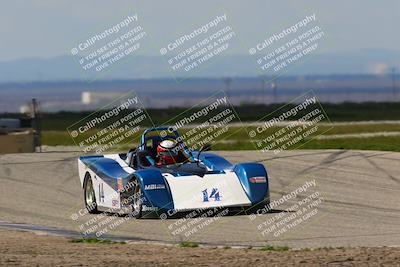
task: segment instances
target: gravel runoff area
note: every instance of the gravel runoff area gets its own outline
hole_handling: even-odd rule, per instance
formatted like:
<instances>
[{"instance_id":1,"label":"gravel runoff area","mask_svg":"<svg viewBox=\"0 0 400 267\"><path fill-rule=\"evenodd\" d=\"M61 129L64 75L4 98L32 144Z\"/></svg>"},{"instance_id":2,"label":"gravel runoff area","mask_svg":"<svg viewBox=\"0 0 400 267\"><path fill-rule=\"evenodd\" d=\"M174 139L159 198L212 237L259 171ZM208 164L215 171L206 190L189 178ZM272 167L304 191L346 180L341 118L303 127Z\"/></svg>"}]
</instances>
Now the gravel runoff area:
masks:
<instances>
[{"instance_id":1,"label":"gravel runoff area","mask_svg":"<svg viewBox=\"0 0 400 267\"><path fill-rule=\"evenodd\" d=\"M315 250L300 250L276 251L253 249L215 248L182 247L174 246L130 244L101 244L73 243L68 239L60 237L40 236L33 233L0 230L0 266L227 266L231 267L240 266L362 266L399 266L400 260L400 248L391 248L387 247L373 248L323 248Z\"/></svg>"}]
</instances>

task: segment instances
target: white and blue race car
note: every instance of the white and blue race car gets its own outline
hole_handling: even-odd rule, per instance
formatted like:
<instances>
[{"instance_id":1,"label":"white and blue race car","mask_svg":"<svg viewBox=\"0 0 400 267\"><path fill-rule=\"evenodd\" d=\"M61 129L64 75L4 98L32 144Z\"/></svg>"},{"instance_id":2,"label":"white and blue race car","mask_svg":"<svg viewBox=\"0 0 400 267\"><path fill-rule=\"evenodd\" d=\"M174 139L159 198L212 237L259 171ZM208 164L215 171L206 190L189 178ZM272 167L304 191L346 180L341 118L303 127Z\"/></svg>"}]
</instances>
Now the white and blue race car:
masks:
<instances>
[{"instance_id":1,"label":"white and blue race car","mask_svg":"<svg viewBox=\"0 0 400 267\"><path fill-rule=\"evenodd\" d=\"M203 146L199 151L192 151L184 145L177 131L172 131L167 127L159 127L145 130L141 137L139 146L127 153L90 156L81 156L78 160L78 167L81 185L83 189L85 205L90 214L105 211L129 214L137 218L158 216L163 219L178 214L195 210L203 210L219 208L228 208L232 211L248 211L269 204L269 189L267 172L263 165L258 163L242 163L234 165L218 155L202 152L210 149L209 145ZM179 153L182 160L173 164L163 165L157 164L156 148L162 141L167 140L176 140L180 147ZM168 135L162 137L162 133L166 133L168 129Z\"/></svg>"}]
</instances>

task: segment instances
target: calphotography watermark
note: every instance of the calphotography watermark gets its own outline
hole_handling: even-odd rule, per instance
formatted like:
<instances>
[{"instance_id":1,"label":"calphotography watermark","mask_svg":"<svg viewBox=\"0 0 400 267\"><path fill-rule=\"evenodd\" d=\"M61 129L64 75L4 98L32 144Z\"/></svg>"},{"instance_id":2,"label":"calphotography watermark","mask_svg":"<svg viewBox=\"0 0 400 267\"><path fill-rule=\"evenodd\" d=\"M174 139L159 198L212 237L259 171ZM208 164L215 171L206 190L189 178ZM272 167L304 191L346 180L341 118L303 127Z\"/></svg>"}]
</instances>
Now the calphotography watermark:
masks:
<instances>
[{"instance_id":1,"label":"calphotography watermark","mask_svg":"<svg viewBox=\"0 0 400 267\"><path fill-rule=\"evenodd\" d=\"M325 34L320 25L318 25L316 14L305 15L306 16L290 26L272 34L268 34L266 38L259 42L249 49L249 54L254 57L264 77L265 75L273 77L278 76L289 68L289 66L295 64L316 51L321 46L321 42L324 38Z\"/></svg>"},{"instance_id":2,"label":"calphotography watermark","mask_svg":"<svg viewBox=\"0 0 400 267\"><path fill-rule=\"evenodd\" d=\"M224 216L228 215L230 211L227 207L232 205L235 201L235 197L232 193L232 184L225 180L221 179L217 180L213 178L212 174L203 176L203 181L199 181L194 178L183 178L182 181L174 181L171 188L181 187L184 191L177 189L171 189L174 196L174 210L170 210L160 214L160 218L165 221L166 227L172 236L178 240L187 240L195 235L201 235ZM173 220L164 220L175 216L177 218Z\"/></svg>"},{"instance_id":3,"label":"calphotography watermark","mask_svg":"<svg viewBox=\"0 0 400 267\"><path fill-rule=\"evenodd\" d=\"M86 206L86 208L81 208L70 215L70 217L78 226L79 232L84 236L92 236L101 237L125 223L136 218L137 212L132 209L132 205L134 200L142 202L145 200L144 196L140 193L133 193L133 188L138 185L130 180L119 190L109 195L105 195L102 203L111 202L114 207L110 208L102 208L102 212L98 212L95 217L88 217L89 211L99 209L99 203L94 202ZM101 196L101 192L97 192L97 196Z\"/></svg>"},{"instance_id":4,"label":"calphotography watermark","mask_svg":"<svg viewBox=\"0 0 400 267\"><path fill-rule=\"evenodd\" d=\"M190 149L195 151L206 145L214 146L215 145L222 142L230 142L226 139L230 134L230 124L235 123L240 123L240 120L232 105L230 103L225 93L221 91L215 94L211 97L201 102L197 105L187 110L164 124L170 126L167 130L160 133L161 137L171 134L178 130L180 134L178 141L183 142Z\"/></svg>"},{"instance_id":5,"label":"calphotography watermark","mask_svg":"<svg viewBox=\"0 0 400 267\"><path fill-rule=\"evenodd\" d=\"M221 217L228 215L230 209L222 207L216 207L209 209L196 209L185 215L173 222L169 223L167 227L170 232L172 236L176 237L177 239L182 238L188 238L192 236L192 235L204 233L205 230L214 223L219 221Z\"/></svg>"},{"instance_id":6,"label":"calphotography watermark","mask_svg":"<svg viewBox=\"0 0 400 267\"><path fill-rule=\"evenodd\" d=\"M326 122L331 123L318 100L317 96L311 91L309 91L273 112L265 116L258 121L257 125L248 129L248 134L254 144L259 151L263 152L272 151L275 155L284 150L300 148L300 146L309 141L314 137L323 134L333 127L329 127L320 129L319 123Z\"/></svg>"},{"instance_id":7,"label":"calphotography watermark","mask_svg":"<svg viewBox=\"0 0 400 267\"><path fill-rule=\"evenodd\" d=\"M140 24L138 14L129 14L119 22L103 30L98 32L84 40L76 44L76 46L71 49L71 55L75 58L88 80L94 80L99 76L98 74L108 69L119 62L126 57L134 55L141 47L141 41L148 35Z\"/></svg>"},{"instance_id":8,"label":"calphotography watermark","mask_svg":"<svg viewBox=\"0 0 400 267\"><path fill-rule=\"evenodd\" d=\"M68 127L67 130L76 144L82 151L86 153L90 152L98 154L114 149L121 145L129 143L133 144L138 138L144 127L152 125L151 119L147 114L138 96L132 92L121 97L99 110L91 114Z\"/></svg>"},{"instance_id":9,"label":"calphotography watermark","mask_svg":"<svg viewBox=\"0 0 400 267\"><path fill-rule=\"evenodd\" d=\"M302 225L316 217L320 212L319 210L324 200L324 199L317 187L317 183L315 179L306 182L295 189L257 210L247 218L251 221L255 223L258 231L264 240L272 237L277 238L293 230L298 226ZM273 216L261 216L270 212L272 211L276 211Z\"/></svg>"},{"instance_id":10,"label":"calphotography watermark","mask_svg":"<svg viewBox=\"0 0 400 267\"><path fill-rule=\"evenodd\" d=\"M236 36L236 34L228 22L228 16L225 14L220 14L212 18L204 24L198 26L189 32L183 33L162 47L160 49L160 54L164 56L176 80L181 80L189 76L191 72L200 69L203 65L211 63L215 60L216 57L225 53L229 50L232 41Z\"/></svg>"}]
</instances>

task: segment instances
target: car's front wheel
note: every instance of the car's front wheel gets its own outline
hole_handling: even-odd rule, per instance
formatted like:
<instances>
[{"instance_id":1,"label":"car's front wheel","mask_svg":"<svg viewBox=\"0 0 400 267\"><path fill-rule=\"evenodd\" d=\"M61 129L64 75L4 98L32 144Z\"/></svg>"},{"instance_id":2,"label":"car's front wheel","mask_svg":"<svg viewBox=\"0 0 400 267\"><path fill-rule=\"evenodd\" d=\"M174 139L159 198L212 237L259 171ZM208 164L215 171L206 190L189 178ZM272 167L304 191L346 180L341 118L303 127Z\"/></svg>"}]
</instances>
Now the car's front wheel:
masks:
<instances>
[{"instance_id":1,"label":"car's front wheel","mask_svg":"<svg viewBox=\"0 0 400 267\"><path fill-rule=\"evenodd\" d=\"M85 177L84 190L84 197L86 209L87 209L89 213L94 214L98 213L97 205L94 188L93 187L93 183L91 178L90 175L87 175L86 179Z\"/></svg>"},{"instance_id":2,"label":"car's front wheel","mask_svg":"<svg viewBox=\"0 0 400 267\"><path fill-rule=\"evenodd\" d=\"M137 180L134 180L133 183L134 183L132 199L131 205L132 209L132 215L136 218L138 219L142 217L142 210L143 194L140 185Z\"/></svg>"}]
</instances>

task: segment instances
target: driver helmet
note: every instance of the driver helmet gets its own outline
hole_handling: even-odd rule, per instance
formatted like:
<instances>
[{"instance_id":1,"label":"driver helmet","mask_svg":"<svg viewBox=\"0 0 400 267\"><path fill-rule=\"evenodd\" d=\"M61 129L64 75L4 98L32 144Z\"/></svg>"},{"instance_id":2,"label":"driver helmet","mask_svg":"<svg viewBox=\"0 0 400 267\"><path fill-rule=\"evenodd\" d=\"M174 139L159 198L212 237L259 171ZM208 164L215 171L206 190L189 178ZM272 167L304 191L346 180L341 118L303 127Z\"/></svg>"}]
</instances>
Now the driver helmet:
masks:
<instances>
[{"instance_id":1,"label":"driver helmet","mask_svg":"<svg viewBox=\"0 0 400 267\"><path fill-rule=\"evenodd\" d=\"M177 144L176 140L170 139L166 139L168 140L164 140L158 145L157 150L157 154L159 161L160 164L165 164L167 165L176 163L178 158L178 153Z\"/></svg>"}]
</instances>

